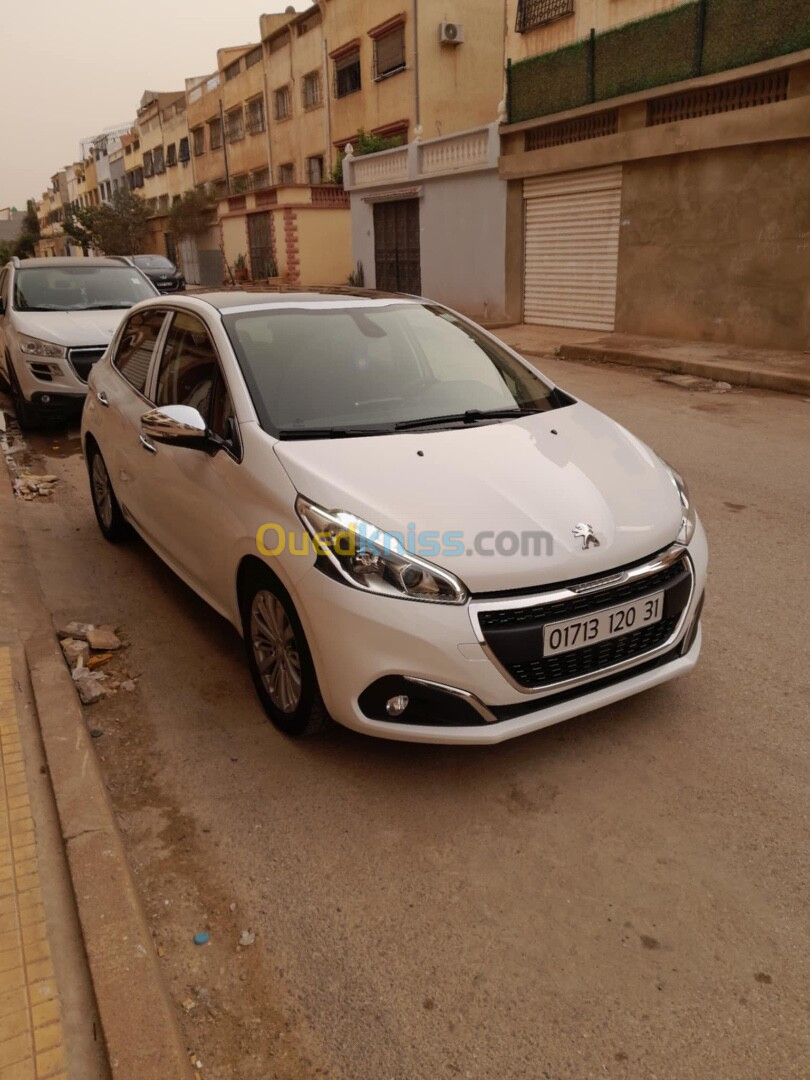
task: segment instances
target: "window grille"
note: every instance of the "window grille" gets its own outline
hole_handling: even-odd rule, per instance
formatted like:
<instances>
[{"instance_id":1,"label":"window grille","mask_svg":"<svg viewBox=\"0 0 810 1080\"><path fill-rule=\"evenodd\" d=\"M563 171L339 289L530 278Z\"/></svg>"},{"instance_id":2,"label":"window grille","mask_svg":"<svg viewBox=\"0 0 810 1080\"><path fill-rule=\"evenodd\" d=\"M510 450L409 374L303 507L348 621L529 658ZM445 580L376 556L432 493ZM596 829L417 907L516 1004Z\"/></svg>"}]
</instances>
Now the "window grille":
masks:
<instances>
[{"instance_id":1,"label":"window grille","mask_svg":"<svg viewBox=\"0 0 810 1080\"><path fill-rule=\"evenodd\" d=\"M274 119L278 120L282 120L290 117L292 113L292 107L290 89L288 85L274 91L273 99L274 111Z\"/></svg>"},{"instance_id":2,"label":"window grille","mask_svg":"<svg viewBox=\"0 0 810 1080\"><path fill-rule=\"evenodd\" d=\"M230 143L243 139L244 137L244 117L242 108L240 107L227 113L226 118L227 136Z\"/></svg>"},{"instance_id":3,"label":"window grille","mask_svg":"<svg viewBox=\"0 0 810 1080\"><path fill-rule=\"evenodd\" d=\"M516 33L523 33L574 13L574 0L518 0L516 28Z\"/></svg>"},{"instance_id":4,"label":"window grille","mask_svg":"<svg viewBox=\"0 0 810 1080\"><path fill-rule=\"evenodd\" d=\"M252 100L247 103L247 129L250 134L257 134L265 131L264 101L261 96Z\"/></svg>"},{"instance_id":5,"label":"window grille","mask_svg":"<svg viewBox=\"0 0 810 1080\"><path fill-rule=\"evenodd\" d=\"M321 74L316 70L305 75L302 81L302 102L304 109L309 109L321 104L322 98L322 89Z\"/></svg>"}]
</instances>

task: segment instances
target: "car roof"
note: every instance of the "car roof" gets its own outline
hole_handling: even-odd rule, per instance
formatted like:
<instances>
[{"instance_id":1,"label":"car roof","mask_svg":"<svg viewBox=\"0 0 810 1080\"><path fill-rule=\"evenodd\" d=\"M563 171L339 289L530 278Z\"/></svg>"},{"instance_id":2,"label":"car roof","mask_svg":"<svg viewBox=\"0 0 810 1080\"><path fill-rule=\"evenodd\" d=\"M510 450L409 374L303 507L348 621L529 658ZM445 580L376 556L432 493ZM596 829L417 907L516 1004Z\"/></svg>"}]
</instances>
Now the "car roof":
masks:
<instances>
[{"instance_id":1,"label":"car roof","mask_svg":"<svg viewBox=\"0 0 810 1080\"><path fill-rule=\"evenodd\" d=\"M285 305L300 303L314 304L334 302L337 297L350 300L415 300L422 301L422 297L416 297L404 294L335 286L311 287L300 291L293 287L279 287L246 291L242 289L223 289L188 293L189 297L203 301L220 310L262 306Z\"/></svg>"},{"instance_id":2,"label":"car roof","mask_svg":"<svg viewBox=\"0 0 810 1080\"><path fill-rule=\"evenodd\" d=\"M98 267L127 265L123 256L119 257L114 256L106 257L96 256L92 257L50 257L21 259L18 269L23 269L44 267L59 268L87 265Z\"/></svg>"}]
</instances>

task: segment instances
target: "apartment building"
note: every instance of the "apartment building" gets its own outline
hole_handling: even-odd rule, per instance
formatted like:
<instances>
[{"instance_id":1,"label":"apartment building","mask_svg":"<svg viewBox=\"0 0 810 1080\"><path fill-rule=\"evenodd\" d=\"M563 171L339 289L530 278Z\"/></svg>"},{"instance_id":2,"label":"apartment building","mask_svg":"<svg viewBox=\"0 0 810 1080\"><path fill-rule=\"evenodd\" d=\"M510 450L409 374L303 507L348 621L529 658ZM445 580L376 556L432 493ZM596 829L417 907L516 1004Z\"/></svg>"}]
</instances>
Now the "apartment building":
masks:
<instances>
[{"instance_id":1,"label":"apartment building","mask_svg":"<svg viewBox=\"0 0 810 1080\"><path fill-rule=\"evenodd\" d=\"M329 63L330 126L333 146L340 148L352 140L360 129L384 136L400 137L403 143L416 138L438 137L495 121L503 90L504 4L490 0L466 0L448 5L445 0L425 0L403 4L401 0L322 0L323 32Z\"/></svg>"},{"instance_id":2,"label":"apartment building","mask_svg":"<svg viewBox=\"0 0 810 1080\"><path fill-rule=\"evenodd\" d=\"M144 186L136 192L147 201L151 214L148 250L176 259L176 245L167 224L167 216L173 203L194 186L190 149L185 90L158 92L146 90L142 95L133 131L137 134ZM134 184L140 178L136 173L133 179Z\"/></svg>"},{"instance_id":3,"label":"apartment building","mask_svg":"<svg viewBox=\"0 0 810 1080\"><path fill-rule=\"evenodd\" d=\"M808 210L810 203L810 16L805 0L749 5L726 0L624 0L621 4L582 0L508 0L509 122L502 129L501 176L524 205L508 222L508 248L513 254L509 292L512 310L526 321L670 337L802 350L810 338Z\"/></svg>"},{"instance_id":4,"label":"apartment building","mask_svg":"<svg viewBox=\"0 0 810 1080\"><path fill-rule=\"evenodd\" d=\"M40 232L40 237L36 244L35 250L38 257L62 256L68 253L63 228L64 212L58 177L58 173L50 188L44 192L36 207Z\"/></svg>"},{"instance_id":5,"label":"apartment building","mask_svg":"<svg viewBox=\"0 0 810 1080\"><path fill-rule=\"evenodd\" d=\"M133 127L129 134L125 134L121 139L124 155L123 159L124 165L124 179L128 189L142 197L145 183L143 160L139 134L137 128Z\"/></svg>"},{"instance_id":6,"label":"apartment building","mask_svg":"<svg viewBox=\"0 0 810 1080\"><path fill-rule=\"evenodd\" d=\"M422 0L403 11L395 2L349 4L342 0L326 0L324 11L332 85L331 115L335 146L346 148L359 127L402 144L372 155L350 154L343 163L344 182L351 199L353 262L361 265L366 285L382 289L425 293L491 322L509 319L506 284L506 233L508 186L498 175L498 120L504 109L504 5L486 0L469 0L454 7ZM359 25L348 16L362 9L367 23Z\"/></svg>"}]
</instances>

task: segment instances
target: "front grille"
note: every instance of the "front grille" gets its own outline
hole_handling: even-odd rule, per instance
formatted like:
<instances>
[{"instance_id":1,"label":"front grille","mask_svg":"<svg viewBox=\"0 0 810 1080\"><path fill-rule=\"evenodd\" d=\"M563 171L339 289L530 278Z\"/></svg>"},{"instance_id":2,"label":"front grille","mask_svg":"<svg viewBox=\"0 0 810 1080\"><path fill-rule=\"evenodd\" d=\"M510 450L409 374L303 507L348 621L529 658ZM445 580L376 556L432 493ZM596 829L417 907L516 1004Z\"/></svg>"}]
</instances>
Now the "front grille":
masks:
<instances>
[{"instance_id":1,"label":"front grille","mask_svg":"<svg viewBox=\"0 0 810 1080\"><path fill-rule=\"evenodd\" d=\"M674 634L691 594L692 578L690 563L684 556L670 566L647 577L626 582L611 588L547 604L528 604L524 607L498 609L479 612L478 619L484 639L493 654L514 681L523 687L541 689L592 675L628 660L640 657L659 648ZM543 629L546 624L586 615L633 601L660 590L664 592L663 618L660 622L593 645L543 657Z\"/></svg>"},{"instance_id":2,"label":"front grille","mask_svg":"<svg viewBox=\"0 0 810 1080\"><path fill-rule=\"evenodd\" d=\"M74 370L78 378L87 383L92 366L102 358L106 350L105 347L91 347L89 348L73 348L68 351L68 359Z\"/></svg>"},{"instance_id":3,"label":"front grille","mask_svg":"<svg viewBox=\"0 0 810 1080\"><path fill-rule=\"evenodd\" d=\"M664 643L674 631L678 621L676 616L622 636L566 653L558 654L531 662L508 665L508 669L513 678L523 686L541 687L589 675L655 649Z\"/></svg>"},{"instance_id":4,"label":"front grille","mask_svg":"<svg viewBox=\"0 0 810 1080\"><path fill-rule=\"evenodd\" d=\"M579 614L632 601L648 593L658 591L683 573L684 568L682 560L651 576L621 584L603 592L586 594L556 603L480 612L479 621L482 630L524 624L539 624L573 617Z\"/></svg>"},{"instance_id":5,"label":"front grille","mask_svg":"<svg viewBox=\"0 0 810 1080\"><path fill-rule=\"evenodd\" d=\"M159 281L155 282L157 288L162 292L168 292L177 291L180 285L179 281L175 279L176 280L164 281Z\"/></svg>"}]
</instances>

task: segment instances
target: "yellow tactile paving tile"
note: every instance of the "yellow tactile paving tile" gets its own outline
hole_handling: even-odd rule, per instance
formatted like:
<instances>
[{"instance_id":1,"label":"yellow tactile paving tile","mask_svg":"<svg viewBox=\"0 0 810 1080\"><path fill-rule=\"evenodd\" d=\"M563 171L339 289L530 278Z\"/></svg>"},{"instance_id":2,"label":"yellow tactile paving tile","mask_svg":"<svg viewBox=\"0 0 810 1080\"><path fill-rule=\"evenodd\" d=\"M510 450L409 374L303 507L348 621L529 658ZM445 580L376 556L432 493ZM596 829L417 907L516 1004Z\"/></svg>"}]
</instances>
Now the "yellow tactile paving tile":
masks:
<instances>
[{"instance_id":1,"label":"yellow tactile paving tile","mask_svg":"<svg viewBox=\"0 0 810 1080\"><path fill-rule=\"evenodd\" d=\"M64 1080L66 1075L60 1005L51 959L36 857L35 837L14 696L10 650L0 645L0 1080Z\"/></svg>"}]
</instances>

